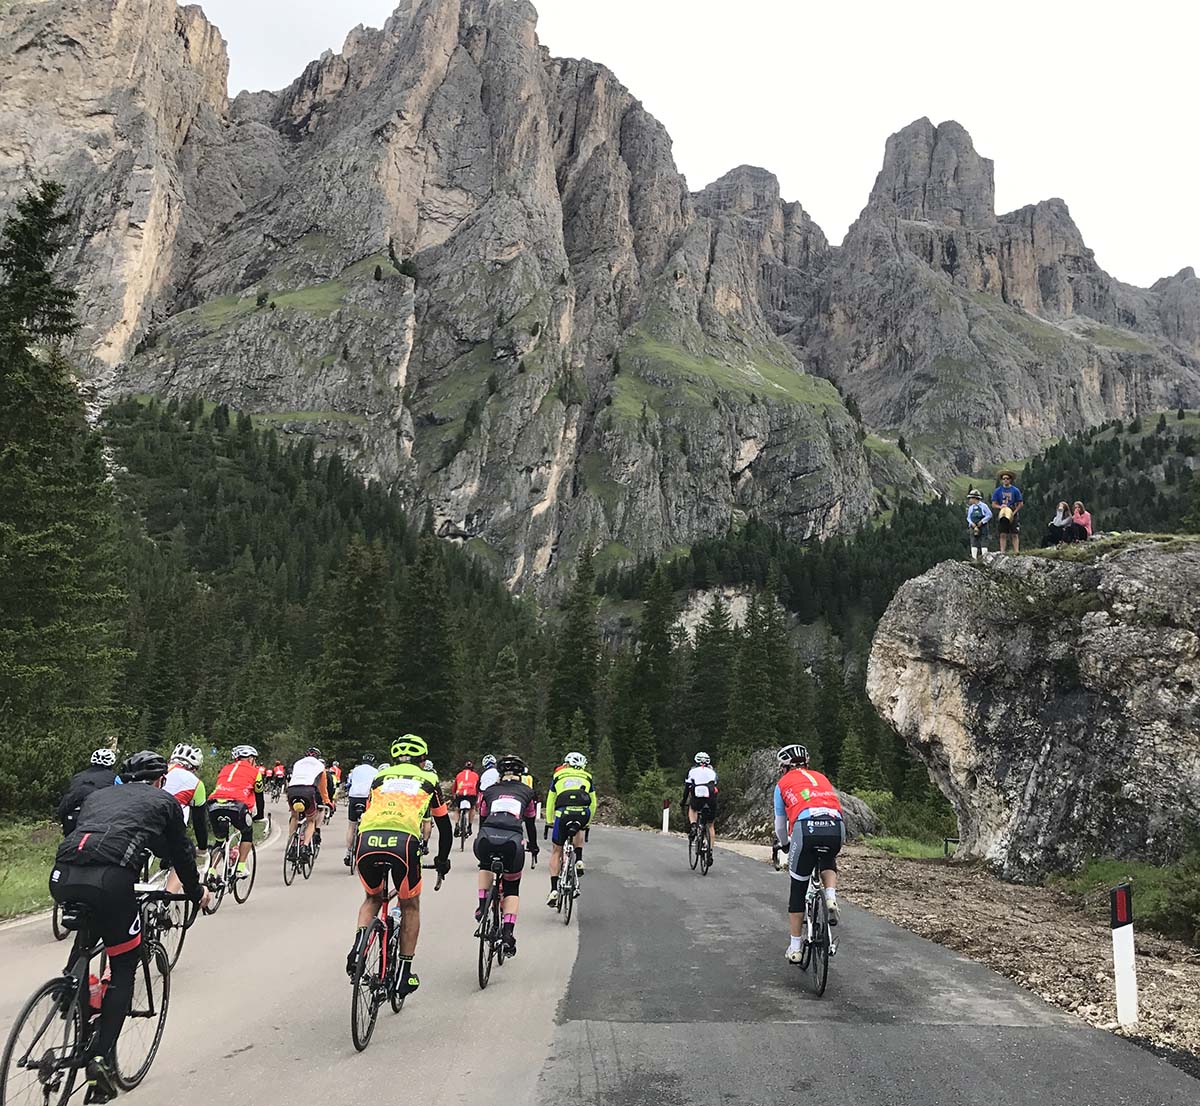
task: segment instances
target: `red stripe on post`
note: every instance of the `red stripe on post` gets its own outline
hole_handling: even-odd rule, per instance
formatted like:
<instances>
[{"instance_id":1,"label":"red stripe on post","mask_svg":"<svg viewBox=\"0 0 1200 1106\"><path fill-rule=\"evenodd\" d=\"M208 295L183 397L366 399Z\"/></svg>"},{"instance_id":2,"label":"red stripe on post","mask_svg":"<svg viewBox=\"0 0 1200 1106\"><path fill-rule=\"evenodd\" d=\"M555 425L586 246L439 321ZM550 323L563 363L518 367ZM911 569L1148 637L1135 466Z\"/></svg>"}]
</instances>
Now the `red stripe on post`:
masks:
<instances>
[{"instance_id":1,"label":"red stripe on post","mask_svg":"<svg viewBox=\"0 0 1200 1106\"><path fill-rule=\"evenodd\" d=\"M1132 889L1130 884L1123 884L1112 889L1110 893L1110 920L1111 928L1115 929L1132 924Z\"/></svg>"}]
</instances>

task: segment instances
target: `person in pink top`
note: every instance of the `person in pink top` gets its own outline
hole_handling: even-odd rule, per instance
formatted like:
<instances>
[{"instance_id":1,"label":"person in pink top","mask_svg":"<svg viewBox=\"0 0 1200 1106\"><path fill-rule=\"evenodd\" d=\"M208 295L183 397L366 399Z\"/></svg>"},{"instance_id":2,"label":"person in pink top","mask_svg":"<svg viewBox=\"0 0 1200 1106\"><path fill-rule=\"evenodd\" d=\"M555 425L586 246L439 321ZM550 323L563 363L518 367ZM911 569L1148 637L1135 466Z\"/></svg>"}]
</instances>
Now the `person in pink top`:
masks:
<instances>
[{"instance_id":1,"label":"person in pink top","mask_svg":"<svg viewBox=\"0 0 1200 1106\"><path fill-rule=\"evenodd\" d=\"M1084 507L1083 501L1075 501L1073 505L1073 514L1072 518L1074 537L1076 541L1085 541L1091 537L1093 528L1091 515Z\"/></svg>"}]
</instances>

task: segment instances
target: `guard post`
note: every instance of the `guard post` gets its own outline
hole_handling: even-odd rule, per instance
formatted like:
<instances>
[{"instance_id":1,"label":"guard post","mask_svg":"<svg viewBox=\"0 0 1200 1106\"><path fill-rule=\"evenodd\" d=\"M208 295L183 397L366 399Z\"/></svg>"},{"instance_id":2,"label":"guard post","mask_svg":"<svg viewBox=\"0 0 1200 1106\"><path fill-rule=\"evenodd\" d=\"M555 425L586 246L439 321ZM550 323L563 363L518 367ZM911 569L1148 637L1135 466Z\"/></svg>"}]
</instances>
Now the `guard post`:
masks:
<instances>
[{"instance_id":1,"label":"guard post","mask_svg":"<svg viewBox=\"0 0 1200 1106\"><path fill-rule=\"evenodd\" d=\"M663 799L662 829L661 832L666 835L669 831L670 805L670 799Z\"/></svg>"},{"instance_id":2,"label":"guard post","mask_svg":"<svg viewBox=\"0 0 1200 1106\"><path fill-rule=\"evenodd\" d=\"M1138 996L1136 976L1132 902L1132 886L1127 883L1114 887L1110 892L1110 918L1112 935L1117 1015L1118 1023L1123 1027L1133 1026L1138 1020Z\"/></svg>"}]
</instances>

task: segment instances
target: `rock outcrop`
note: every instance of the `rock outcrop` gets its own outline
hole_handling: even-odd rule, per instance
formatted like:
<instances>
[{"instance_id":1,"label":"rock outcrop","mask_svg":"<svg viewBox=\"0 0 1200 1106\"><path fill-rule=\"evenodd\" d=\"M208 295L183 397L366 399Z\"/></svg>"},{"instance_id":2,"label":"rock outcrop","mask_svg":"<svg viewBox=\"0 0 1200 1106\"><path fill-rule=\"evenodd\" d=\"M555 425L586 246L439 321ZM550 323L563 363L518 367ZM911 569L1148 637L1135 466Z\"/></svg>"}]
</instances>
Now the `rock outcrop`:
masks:
<instances>
[{"instance_id":1,"label":"rock outcrop","mask_svg":"<svg viewBox=\"0 0 1200 1106\"><path fill-rule=\"evenodd\" d=\"M589 61L553 58L537 43L534 8L524 0L403 0L381 29L357 28L283 90L226 97L225 45L199 9L164 0L24 0L0 12L0 206L41 173L64 180L79 232L62 261L82 293L82 361L101 392L203 393L343 452L358 471L395 487L448 538L469 543L516 588L541 579L587 544L610 563L694 542L753 512L801 539L856 527L878 506L862 422L908 441L937 473L1027 451L1047 436L1151 405L1200 402L1200 284L1188 270L1145 291L1119 285L1097 268L1060 200L996 217L990 165L958 124L920 121L891 138L869 205L841 248L833 248L799 203L785 202L771 173L745 165L693 194L675 166L668 134L608 69ZM924 488L922 470L896 450L887 485Z\"/></svg>"},{"instance_id":2,"label":"rock outcrop","mask_svg":"<svg viewBox=\"0 0 1200 1106\"><path fill-rule=\"evenodd\" d=\"M1093 855L1163 862L1175 856L1200 823L1200 540L1178 539L1163 543L1140 540L1085 559L1014 557L970 564L949 561L902 586L879 624L870 655L866 687L874 704L920 758L957 813L961 839L958 855L986 860L1009 878L1026 879L1075 868Z\"/></svg>"}]
</instances>

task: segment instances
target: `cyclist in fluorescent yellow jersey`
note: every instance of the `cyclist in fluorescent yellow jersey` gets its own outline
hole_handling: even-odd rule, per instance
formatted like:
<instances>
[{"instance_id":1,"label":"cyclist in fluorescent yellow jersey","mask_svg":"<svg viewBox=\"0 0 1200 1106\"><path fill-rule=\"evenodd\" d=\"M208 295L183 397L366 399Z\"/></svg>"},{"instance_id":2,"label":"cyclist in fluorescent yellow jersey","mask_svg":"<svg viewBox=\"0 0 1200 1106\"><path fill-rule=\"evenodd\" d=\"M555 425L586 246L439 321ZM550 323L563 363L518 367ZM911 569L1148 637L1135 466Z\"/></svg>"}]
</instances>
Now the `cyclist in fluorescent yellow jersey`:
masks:
<instances>
[{"instance_id":1,"label":"cyclist in fluorescent yellow jersey","mask_svg":"<svg viewBox=\"0 0 1200 1106\"><path fill-rule=\"evenodd\" d=\"M581 827L574 837L577 875L583 876L583 862L584 829L596 811L597 798L586 756L578 752L570 752L564 759L564 763L555 770L547 793L545 815L547 833L552 830L551 838L553 846L550 862L551 891L547 901L549 907L557 907L559 879L563 860L563 848L566 839L565 828L568 821L573 821Z\"/></svg>"},{"instance_id":2,"label":"cyclist in fluorescent yellow jersey","mask_svg":"<svg viewBox=\"0 0 1200 1106\"><path fill-rule=\"evenodd\" d=\"M347 959L347 972L352 975L360 946L383 901L385 884L390 873L402 917L399 948L399 988L405 996L419 988L419 979L412 967L420 929L419 900L421 888L420 842L422 821L431 813L438 827L439 844L435 867L443 877L450 870L451 824L436 774L424 770L419 762L428 755L428 746L422 738L408 733L393 744L390 751L397 764L380 770L373 780L367 806L360 819L357 870L366 895L358 911L356 938Z\"/></svg>"}]
</instances>

